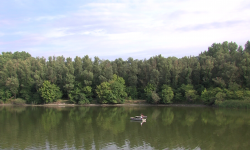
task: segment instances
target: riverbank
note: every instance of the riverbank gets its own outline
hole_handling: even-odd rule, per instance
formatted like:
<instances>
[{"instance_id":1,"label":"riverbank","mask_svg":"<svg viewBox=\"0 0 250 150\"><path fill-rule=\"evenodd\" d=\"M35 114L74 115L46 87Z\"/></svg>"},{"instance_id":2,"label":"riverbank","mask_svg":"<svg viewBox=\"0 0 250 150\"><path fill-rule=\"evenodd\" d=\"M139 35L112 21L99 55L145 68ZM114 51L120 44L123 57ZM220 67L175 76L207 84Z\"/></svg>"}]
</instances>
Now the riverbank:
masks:
<instances>
[{"instance_id":1,"label":"riverbank","mask_svg":"<svg viewBox=\"0 0 250 150\"><path fill-rule=\"evenodd\" d=\"M125 100L125 103L121 104L99 104L95 102L94 102L90 104L85 104L81 105L77 104L71 104L67 101L66 100L62 100L54 103L46 104L17 104L13 103L5 104L0 104L0 106L34 106L51 107L73 107L90 106L101 106L105 107L109 106L113 107L111 106L157 106L174 107L209 107L209 106L201 104L149 104L145 101L147 100Z\"/></svg>"}]
</instances>

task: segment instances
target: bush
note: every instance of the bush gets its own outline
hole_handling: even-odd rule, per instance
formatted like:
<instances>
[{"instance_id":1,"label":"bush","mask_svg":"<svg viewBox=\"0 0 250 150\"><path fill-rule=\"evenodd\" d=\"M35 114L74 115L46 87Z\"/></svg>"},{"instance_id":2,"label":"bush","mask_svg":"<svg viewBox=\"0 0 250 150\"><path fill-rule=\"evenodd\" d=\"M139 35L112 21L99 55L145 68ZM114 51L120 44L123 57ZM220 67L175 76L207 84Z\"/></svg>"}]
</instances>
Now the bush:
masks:
<instances>
[{"instance_id":1,"label":"bush","mask_svg":"<svg viewBox=\"0 0 250 150\"><path fill-rule=\"evenodd\" d=\"M154 91L156 91L156 87L152 84L150 83L149 82L145 88L144 87L144 92L146 96L146 99L148 103L156 103L154 102L159 101L158 98L158 94Z\"/></svg>"},{"instance_id":2,"label":"bush","mask_svg":"<svg viewBox=\"0 0 250 150\"><path fill-rule=\"evenodd\" d=\"M114 74L113 76L113 80L112 80L108 82L103 82L99 85L97 86L96 91L98 97L99 103L123 103L125 99L126 96L127 98L127 93L125 91L125 82L123 78L118 76Z\"/></svg>"},{"instance_id":3,"label":"bush","mask_svg":"<svg viewBox=\"0 0 250 150\"><path fill-rule=\"evenodd\" d=\"M18 99L11 100L12 104L20 105L24 105L26 102L26 101L20 98L16 98Z\"/></svg>"},{"instance_id":4,"label":"bush","mask_svg":"<svg viewBox=\"0 0 250 150\"><path fill-rule=\"evenodd\" d=\"M130 100L134 99L137 99L138 98L138 94L137 89L135 86L130 86L126 88L126 92L128 95L128 99L132 99Z\"/></svg>"},{"instance_id":5,"label":"bush","mask_svg":"<svg viewBox=\"0 0 250 150\"><path fill-rule=\"evenodd\" d=\"M41 104L43 101L39 93L35 93L33 94L32 95L32 99L31 97L29 103L34 104Z\"/></svg>"},{"instance_id":6,"label":"bush","mask_svg":"<svg viewBox=\"0 0 250 150\"><path fill-rule=\"evenodd\" d=\"M53 102L62 97L62 94L59 88L59 87L54 84L52 84L48 81L44 81L43 85L42 86L39 90L39 92L41 95L41 96L45 103Z\"/></svg>"},{"instance_id":7,"label":"bush","mask_svg":"<svg viewBox=\"0 0 250 150\"><path fill-rule=\"evenodd\" d=\"M223 90L217 87L217 88L212 89L208 90L205 89L202 93L201 96L202 101L206 104L209 105L211 105L215 103L215 100L220 101L220 100L224 100L224 98L226 94L223 93Z\"/></svg>"},{"instance_id":8,"label":"bush","mask_svg":"<svg viewBox=\"0 0 250 150\"><path fill-rule=\"evenodd\" d=\"M178 92L176 93L175 93L174 97L174 101L179 102L183 101L184 99L183 95L179 92Z\"/></svg>"},{"instance_id":9,"label":"bush","mask_svg":"<svg viewBox=\"0 0 250 150\"><path fill-rule=\"evenodd\" d=\"M80 105L85 104L89 104L90 103L89 99L87 99L85 94L81 93L79 95L79 100L78 104L82 104Z\"/></svg>"},{"instance_id":10,"label":"bush","mask_svg":"<svg viewBox=\"0 0 250 150\"><path fill-rule=\"evenodd\" d=\"M162 87L162 90L160 96L161 94L161 97L162 103L166 104L167 103L172 103L172 100L174 96L174 92L173 92L172 88L164 84Z\"/></svg>"},{"instance_id":11,"label":"bush","mask_svg":"<svg viewBox=\"0 0 250 150\"><path fill-rule=\"evenodd\" d=\"M195 101L198 97L197 92L194 90L189 90L185 92L185 96L187 101Z\"/></svg>"},{"instance_id":12,"label":"bush","mask_svg":"<svg viewBox=\"0 0 250 150\"><path fill-rule=\"evenodd\" d=\"M8 100L11 96L12 95L10 90L7 89L3 87L4 88L0 88L0 98L3 102L4 101Z\"/></svg>"},{"instance_id":13,"label":"bush","mask_svg":"<svg viewBox=\"0 0 250 150\"><path fill-rule=\"evenodd\" d=\"M0 104L4 104L4 101L2 100L0 100Z\"/></svg>"},{"instance_id":14,"label":"bush","mask_svg":"<svg viewBox=\"0 0 250 150\"><path fill-rule=\"evenodd\" d=\"M154 91L153 91L151 96L152 96L153 103L159 103L160 99L160 98L156 92Z\"/></svg>"}]
</instances>

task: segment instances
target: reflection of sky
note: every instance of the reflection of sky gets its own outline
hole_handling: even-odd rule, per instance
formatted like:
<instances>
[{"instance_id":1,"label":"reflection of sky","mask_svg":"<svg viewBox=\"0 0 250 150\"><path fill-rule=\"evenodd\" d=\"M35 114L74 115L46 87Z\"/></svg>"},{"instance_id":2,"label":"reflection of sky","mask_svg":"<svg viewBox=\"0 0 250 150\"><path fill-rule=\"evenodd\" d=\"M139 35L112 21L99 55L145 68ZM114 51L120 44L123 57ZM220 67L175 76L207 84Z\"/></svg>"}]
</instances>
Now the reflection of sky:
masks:
<instances>
[{"instance_id":1,"label":"reflection of sky","mask_svg":"<svg viewBox=\"0 0 250 150\"><path fill-rule=\"evenodd\" d=\"M0 51L27 51L33 56L43 56L47 57L52 55L70 57L89 55L91 57L97 56L104 59L109 59L113 60L120 57L124 59L131 57L135 59L142 59L161 54L165 57L173 56L180 57L193 55L197 55L215 42L220 43L225 41L234 42L240 45L244 45L249 38L250 28L250 3L246 0L228 0L230 1L218 0L203 1L195 0L132 0L128 1L116 0L108 0L104 1L96 0L92 1L88 0L83 1L73 0L69 1L65 0L35 0L10 0L1 2L0 9Z\"/></svg>"}]
</instances>

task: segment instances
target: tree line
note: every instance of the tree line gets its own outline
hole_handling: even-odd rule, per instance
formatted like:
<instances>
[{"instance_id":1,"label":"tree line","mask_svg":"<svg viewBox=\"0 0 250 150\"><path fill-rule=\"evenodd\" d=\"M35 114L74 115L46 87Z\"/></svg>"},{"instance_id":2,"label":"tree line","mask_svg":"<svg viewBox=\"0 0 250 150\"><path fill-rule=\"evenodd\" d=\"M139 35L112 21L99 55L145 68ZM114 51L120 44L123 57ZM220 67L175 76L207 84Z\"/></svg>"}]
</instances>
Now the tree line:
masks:
<instances>
[{"instance_id":1,"label":"tree line","mask_svg":"<svg viewBox=\"0 0 250 150\"><path fill-rule=\"evenodd\" d=\"M210 46L207 51L202 52L197 56L190 56L181 58L171 57L166 58L161 55L155 56L148 59L140 60L130 57L126 60L119 58L113 61L107 60L102 60L98 57L91 58L87 55L81 58L77 56L73 59L69 57L59 56L50 56L48 60L43 57L32 57L28 52L3 52L0 56L0 99L4 102L11 98L21 98L27 103L37 104L42 103L49 103L61 98L70 100L73 103L83 104L90 103L93 99L97 99L99 103L123 103L125 99L146 99L148 103L193 103L218 104L227 100L250 100L250 41L246 42L245 47L239 46L234 42L226 42L220 43L215 43Z\"/></svg>"}]
</instances>

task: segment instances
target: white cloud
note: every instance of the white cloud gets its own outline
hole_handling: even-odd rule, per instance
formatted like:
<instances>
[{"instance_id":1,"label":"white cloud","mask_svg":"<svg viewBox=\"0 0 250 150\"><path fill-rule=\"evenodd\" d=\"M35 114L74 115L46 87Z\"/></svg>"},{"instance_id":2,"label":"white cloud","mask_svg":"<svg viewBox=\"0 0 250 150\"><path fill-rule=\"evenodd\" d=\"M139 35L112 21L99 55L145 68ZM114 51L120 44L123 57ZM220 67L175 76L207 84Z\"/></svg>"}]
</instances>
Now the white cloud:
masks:
<instances>
[{"instance_id":1,"label":"white cloud","mask_svg":"<svg viewBox=\"0 0 250 150\"><path fill-rule=\"evenodd\" d=\"M68 36L73 34L68 34L66 33L67 29L68 28L54 28L56 29L51 29L48 31L47 31L43 34L42 35L47 38L58 38Z\"/></svg>"},{"instance_id":2,"label":"white cloud","mask_svg":"<svg viewBox=\"0 0 250 150\"><path fill-rule=\"evenodd\" d=\"M53 16L40 16L34 19L35 20L37 21L50 20L60 19L66 16L63 15L57 15Z\"/></svg>"},{"instance_id":3,"label":"white cloud","mask_svg":"<svg viewBox=\"0 0 250 150\"><path fill-rule=\"evenodd\" d=\"M127 56L130 54L136 54L137 57L140 52L144 57L156 55L160 53L171 56L176 55L181 56L185 55L189 52L197 55L213 43L217 43L225 41L234 41L241 45L245 43L249 38L250 28L249 30L250 19L250 9L242 9L246 2L242 0L230 0L226 2L223 0L212 0L208 1L192 0L135 0L131 1L122 1L118 2L110 1L100 2L96 1L80 6L75 11L67 12L58 15L30 17L26 23L31 26L32 30L27 29L23 30L19 29L20 35L27 36L35 34L42 38L42 42L38 43L38 47L42 47L41 43L45 45L51 45L51 49L57 53L61 53L69 56L76 55L85 54L107 57L117 58L121 56ZM33 27L34 21L38 23Z\"/></svg>"}]
</instances>

